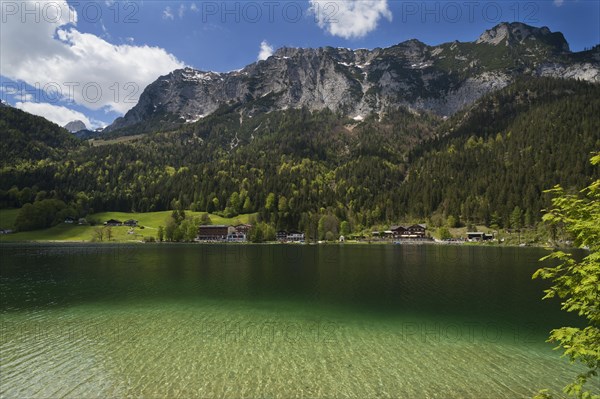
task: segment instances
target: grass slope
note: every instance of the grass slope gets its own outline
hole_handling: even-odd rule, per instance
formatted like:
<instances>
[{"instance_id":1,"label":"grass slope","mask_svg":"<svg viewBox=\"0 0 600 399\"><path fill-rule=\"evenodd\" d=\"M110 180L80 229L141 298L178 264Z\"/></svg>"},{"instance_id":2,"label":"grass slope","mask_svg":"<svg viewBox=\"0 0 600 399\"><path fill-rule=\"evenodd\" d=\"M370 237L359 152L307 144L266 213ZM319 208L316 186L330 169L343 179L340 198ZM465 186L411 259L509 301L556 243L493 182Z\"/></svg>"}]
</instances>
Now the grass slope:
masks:
<instances>
[{"instance_id":1,"label":"grass slope","mask_svg":"<svg viewBox=\"0 0 600 399\"><path fill-rule=\"evenodd\" d=\"M0 209L0 228L3 229L13 229L14 227L14 223L20 209Z\"/></svg>"},{"instance_id":2,"label":"grass slope","mask_svg":"<svg viewBox=\"0 0 600 399\"><path fill-rule=\"evenodd\" d=\"M94 222L98 225L109 219L115 219L123 221L135 218L144 229L138 228L133 229L133 234L128 234L131 228L124 226L112 227L113 236L111 242L141 241L145 236L151 236L156 238L158 226L166 224L167 218L171 215L172 211L161 211L163 212L140 213L108 212L99 213L91 215L87 218L88 222ZM93 240L95 236L95 229L100 226L80 226L76 224L66 224L62 223L51 228L5 235L0 235L0 242L37 241L87 242ZM241 215L234 218L226 218L210 214L212 224L234 225L240 223L247 223L253 214ZM0 213L0 221L7 224L2 228L11 228L19 209L2 209ZM186 217L199 217L204 212L196 212L186 211Z\"/></svg>"}]
</instances>

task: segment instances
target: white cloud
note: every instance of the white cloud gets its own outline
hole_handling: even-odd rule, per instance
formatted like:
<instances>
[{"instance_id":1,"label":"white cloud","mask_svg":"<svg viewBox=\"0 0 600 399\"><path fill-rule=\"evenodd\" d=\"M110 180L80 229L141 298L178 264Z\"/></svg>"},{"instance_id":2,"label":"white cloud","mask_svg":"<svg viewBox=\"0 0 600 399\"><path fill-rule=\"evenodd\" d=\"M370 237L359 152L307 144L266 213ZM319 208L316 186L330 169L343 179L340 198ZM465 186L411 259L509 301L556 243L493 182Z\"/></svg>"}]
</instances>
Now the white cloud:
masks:
<instances>
[{"instance_id":1,"label":"white cloud","mask_svg":"<svg viewBox=\"0 0 600 399\"><path fill-rule=\"evenodd\" d=\"M392 14L388 6L388 0L310 0L310 11L316 16L316 20L318 24L322 29L326 29L331 35L341 37L346 39L359 38L366 36L367 34L376 29L381 18L392 21Z\"/></svg>"},{"instance_id":2,"label":"white cloud","mask_svg":"<svg viewBox=\"0 0 600 399\"><path fill-rule=\"evenodd\" d=\"M37 24L34 18L28 18L22 23L20 14L3 16L2 35L11 39L0 41L0 68L2 75L12 80L25 82L32 86L50 89L55 92L58 88L64 99L94 110L100 109L124 113L136 104L144 88L159 77L185 65L162 48L128 44L114 45L95 35L79 32L75 27L77 14L63 1L54 3L62 7L61 17L49 21L42 18ZM34 9L34 4L26 4L30 9Z\"/></svg>"},{"instance_id":3,"label":"white cloud","mask_svg":"<svg viewBox=\"0 0 600 399\"><path fill-rule=\"evenodd\" d=\"M95 127L93 123L82 113L63 106L46 103L20 102L16 102L15 107L32 114L39 115L61 126L64 126L68 123L75 120L80 120L85 123L88 128Z\"/></svg>"},{"instance_id":4,"label":"white cloud","mask_svg":"<svg viewBox=\"0 0 600 399\"><path fill-rule=\"evenodd\" d=\"M185 13L185 5L183 4L181 4L178 10L178 15L180 19L182 19Z\"/></svg>"},{"instance_id":5,"label":"white cloud","mask_svg":"<svg viewBox=\"0 0 600 399\"><path fill-rule=\"evenodd\" d=\"M170 6L167 6L163 11L163 19L168 20L174 20L174 16L172 10Z\"/></svg>"},{"instance_id":6,"label":"white cloud","mask_svg":"<svg viewBox=\"0 0 600 399\"><path fill-rule=\"evenodd\" d=\"M34 99L33 95L29 93L22 92L15 94L13 97L19 101L30 101Z\"/></svg>"},{"instance_id":7,"label":"white cloud","mask_svg":"<svg viewBox=\"0 0 600 399\"><path fill-rule=\"evenodd\" d=\"M260 60L265 60L268 58L273 55L274 50L272 46L265 40L263 40L260 45L260 51L257 59Z\"/></svg>"},{"instance_id":8,"label":"white cloud","mask_svg":"<svg viewBox=\"0 0 600 399\"><path fill-rule=\"evenodd\" d=\"M554 0L553 3L555 6L559 7L563 5L564 1L565 0Z\"/></svg>"},{"instance_id":9,"label":"white cloud","mask_svg":"<svg viewBox=\"0 0 600 399\"><path fill-rule=\"evenodd\" d=\"M191 3L190 8L190 10L194 12L198 12L199 11L197 5L195 3Z\"/></svg>"},{"instance_id":10,"label":"white cloud","mask_svg":"<svg viewBox=\"0 0 600 399\"><path fill-rule=\"evenodd\" d=\"M100 20L101 30L102 28L103 34L101 37L102 37L109 40L111 39L111 36L107 29L102 20Z\"/></svg>"},{"instance_id":11,"label":"white cloud","mask_svg":"<svg viewBox=\"0 0 600 399\"><path fill-rule=\"evenodd\" d=\"M15 87L10 86L6 85L2 84L4 85L0 85L0 92L2 92L6 93L10 95L13 95L19 92L19 90Z\"/></svg>"}]
</instances>

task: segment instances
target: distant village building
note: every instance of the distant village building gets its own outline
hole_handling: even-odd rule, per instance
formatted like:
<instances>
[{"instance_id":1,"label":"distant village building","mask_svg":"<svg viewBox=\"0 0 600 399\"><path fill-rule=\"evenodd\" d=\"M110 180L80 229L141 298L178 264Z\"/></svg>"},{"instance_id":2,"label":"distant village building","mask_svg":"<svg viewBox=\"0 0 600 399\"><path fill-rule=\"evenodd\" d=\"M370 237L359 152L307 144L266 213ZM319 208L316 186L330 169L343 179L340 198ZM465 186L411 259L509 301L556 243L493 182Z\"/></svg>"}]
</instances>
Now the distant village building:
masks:
<instances>
[{"instance_id":1,"label":"distant village building","mask_svg":"<svg viewBox=\"0 0 600 399\"><path fill-rule=\"evenodd\" d=\"M222 225L203 225L199 226L197 239L200 241L226 241L228 235L236 232L232 226Z\"/></svg>"},{"instance_id":2,"label":"distant village building","mask_svg":"<svg viewBox=\"0 0 600 399\"><path fill-rule=\"evenodd\" d=\"M493 240L494 236L493 234L487 234L483 232L467 232L467 240L472 242L481 241L486 241Z\"/></svg>"},{"instance_id":3,"label":"distant village building","mask_svg":"<svg viewBox=\"0 0 600 399\"><path fill-rule=\"evenodd\" d=\"M305 234L297 231L279 231L276 233L276 237L277 241L284 242L304 242L305 240Z\"/></svg>"},{"instance_id":4,"label":"distant village building","mask_svg":"<svg viewBox=\"0 0 600 399\"><path fill-rule=\"evenodd\" d=\"M245 233L238 232L234 232L227 235L227 242L246 242L247 240L246 236L247 237Z\"/></svg>"},{"instance_id":5,"label":"distant village building","mask_svg":"<svg viewBox=\"0 0 600 399\"><path fill-rule=\"evenodd\" d=\"M72 224L74 223L74 219L70 217L68 217L64 219L64 223L67 224Z\"/></svg>"},{"instance_id":6,"label":"distant village building","mask_svg":"<svg viewBox=\"0 0 600 399\"><path fill-rule=\"evenodd\" d=\"M288 235L287 231L279 231L276 233L276 237L277 241L286 241L287 239L287 235Z\"/></svg>"},{"instance_id":7,"label":"distant village building","mask_svg":"<svg viewBox=\"0 0 600 399\"><path fill-rule=\"evenodd\" d=\"M276 237L277 241L284 242L304 242L305 240L305 234L301 232L295 231L279 231L276 233Z\"/></svg>"},{"instance_id":8,"label":"distant village building","mask_svg":"<svg viewBox=\"0 0 600 399\"><path fill-rule=\"evenodd\" d=\"M139 221L131 219L130 220L126 220L123 224L126 226L133 227L137 227Z\"/></svg>"},{"instance_id":9,"label":"distant village building","mask_svg":"<svg viewBox=\"0 0 600 399\"><path fill-rule=\"evenodd\" d=\"M123 224L123 222L115 219L111 219L104 222L104 225L113 227L118 226L122 226Z\"/></svg>"},{"instance_id":10,"label":"distant village building","mask_svg":"<svg viewBox=\"0 0 600 399\"><path fill-rule=\"evenodd\" d=\"M86 219L84 218L79 218L78 221L78 225L87 225L88 223Z\"/></svg>"},{"instance_id":11,"label":"distant village building","mask_svg":"<svg viewBox=\"0 0 600 399\"><path fill-rule=\"evenodd\" d=\"M242 233L246 235L248 235L250 230L252 227L252 225L250 224L240 224L235 226L234 226L236 230L238 233Z\"/></svg>"},{"instance_id":12,"label":"distant village building","mask_svg":"<svg viewBox=\"0 0 600 399\"><path fill-rule=\"evenodd\" d=\"M391 239L389 238L402 239L422 239L426 238L426 224L415 224L413 225L401 225L391 226L389 230L381 231L373 231L371 234L373 238L384 238Z\"/></svg>"},{"instance_id":13,"label":"distant village building","mask_svg":"<svg viewBox=\"0 0 600 399\"><path fill-rule=\"evenodd\" d=\"M304 242L305 240L305 234L300 232L294 231L292 231L288 233L286 240L290 242Z\"/></svg>"},{"instance_id":14,"label":"distant village building","mask_svg":"<svg viewBox=\"0 0 600 399\"><path fill-rule=\"evenodd\" d=\"M221 225L205 225L199 226L196 241L223 242L243 242L247 241L248 233L252 226L248 224L244 224L235 226Z\"/></svg>"},{"instance_id":15,"label":"distant village building","mask_svg":"<svg viewBox=\"0 0 600 399\"><path fill-rule=\"evenodd\" d=\"M391 226L390 230L395 238L426 238L426 224L413 224L415 225L399 226Z\"/></svg>"}]
</instances>

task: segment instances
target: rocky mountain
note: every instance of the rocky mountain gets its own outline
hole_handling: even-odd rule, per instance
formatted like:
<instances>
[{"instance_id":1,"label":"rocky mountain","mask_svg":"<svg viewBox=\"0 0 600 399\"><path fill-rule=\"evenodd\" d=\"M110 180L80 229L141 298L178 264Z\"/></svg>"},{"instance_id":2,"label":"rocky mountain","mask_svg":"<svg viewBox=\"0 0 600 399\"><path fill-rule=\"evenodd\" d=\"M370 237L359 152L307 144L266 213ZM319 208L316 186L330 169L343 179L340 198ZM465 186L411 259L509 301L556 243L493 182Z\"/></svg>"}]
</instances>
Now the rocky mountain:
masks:
<instances>
[{"instance_id":1,"label":"rocky mountain","mask_svg":"<svg viewBox=\"0 0 600 399\"><path fill-rule=\"evenodd\" d=\"M87 130L85 123L79 120L75 120L68 123L63 127L71 133L75 133L83 130Z\"/></svg>"},{"instance_id":2,"label":"rocky mountain","mask_svg":"<svg viewBox=\"0 0 600 399\"><path fill-rule=\"evenodd\" d=\"M569 45L561 32L552 33L547 27L535 28L522 23L511 23L513 24L502 23L492 29L485 31L476 42L476 44L488 44L496 46L499 45L509 46L533 44L535 46L536 42L540 42L558 50L564 52L570 52Z\"/></svg>"},{"instance_id":3,"label":"rocky mountain","mask_svg":"<svg viewBox=\"0 0 600 399\"><path fill-rule=\"evenodd\" d=\"M584 52L572 53L562 33L553 33L546 27L538 28L519 23L502 23L482 34L475 42L452 42L432 47L417 40L410 40L388 48L364 49L354 50L328 47L315 49L281 48L266 60L251 64L241 70L225 73L208 72L185 68L161 77L145 89L137 105L105 130L111 132L120 130L126 134L169 129L197 121L224 107L241 104L240 118L264 112L307 107L310 111L328 109L360 121L372 113L381 113L388 108L406 107L411 110L428 111L441 116L450 116L489 93L503 88L522 75L562 77L600 83L600 47Z\"/></svg>"}]
</instances>

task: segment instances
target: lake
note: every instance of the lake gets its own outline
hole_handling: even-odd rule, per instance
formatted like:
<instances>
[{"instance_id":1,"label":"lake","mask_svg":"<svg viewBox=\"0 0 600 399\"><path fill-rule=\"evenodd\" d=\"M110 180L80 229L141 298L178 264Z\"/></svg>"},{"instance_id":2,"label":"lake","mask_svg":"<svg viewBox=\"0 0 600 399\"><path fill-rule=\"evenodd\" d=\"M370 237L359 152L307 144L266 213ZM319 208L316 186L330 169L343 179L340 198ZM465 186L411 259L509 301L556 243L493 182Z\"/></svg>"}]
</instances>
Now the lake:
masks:
<instances>
[{"instance_id":1,"label":"lake","mask_svg":"<svg viewBox=\"0 0 600 399\"><path fill-rule=\"evenodd\" d=\"M479 398L524 398L545 387L559 392L581 369L570 365L545 340L550 329L579 321L561 312L558 301L541 301L546 282L530 279L545 251L533 248L417 245L134 245L0 244L0 397L158 397L181 398L197 397L266 398L310 397Z\"/></svg>"}]
</instances>

